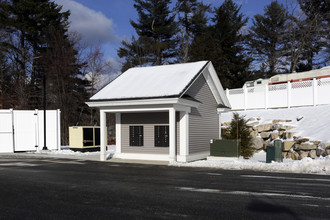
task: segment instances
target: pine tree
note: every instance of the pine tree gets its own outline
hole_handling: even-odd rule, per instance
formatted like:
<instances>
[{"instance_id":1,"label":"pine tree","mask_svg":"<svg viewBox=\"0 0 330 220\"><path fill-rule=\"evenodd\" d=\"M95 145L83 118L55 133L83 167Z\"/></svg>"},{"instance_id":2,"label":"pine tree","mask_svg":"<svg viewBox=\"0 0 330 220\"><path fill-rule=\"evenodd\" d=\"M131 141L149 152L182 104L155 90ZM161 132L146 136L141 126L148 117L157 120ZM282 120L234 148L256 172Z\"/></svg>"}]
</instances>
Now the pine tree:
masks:
<instances>
[{"instance_id":1,"label":"pine tree","mask_svg":"<svg viewBox=\"0 0 330 220\"><path fill-rule=\"evenodd\" d=\"M214 48L211 43L214 42L213 34L211 33L211 29L208 25L209 19L206 13L210 12L210 5L205 5L201 3L197 7L191 19L191 29L192 37L191 44L189 48L189 61L212 60L209 58L214 57L209 54L215 54Z\"/></svg>"},{"instance_id":2,"label":"pine tree","mask_svg":"<svg viewBox=\"0 0 330 220\"><path fill-rule=\"evenodd\" d=\"M253 156L254 150L251 146L252 144L252 138L250 134L249 128L247 126L247 122L244 118L244 116L240 116L238 113L233 113L233 118L230 125L229 130L229 131L224 134L224 138L229 139L236 140L237 138L237 130L238 132L238 137L240 141L240 154L245 158L249 158Z\"/></svg>"},{"instance_id":3,"label":"pine tree","mask_svg":"<svg viewBox=\"0 0 330 220\"><path fill-rule=\"evenodd\" d=\"M248 19L240 12L240 7L231 0L226 0L220 7L215 10L215 16L213 19L214 25L211 26L211 36L209 37L210 41L203 44L210 44L214 47L211 59L221 81L224 87L233 88L241 87L251 76L251 72L249 70L251 59L247 55L243 45L245 38L242 32L242 30L246 24Z\"/></svg>"},{"instance_id":4,"label":"pine tree","mask_svg":"<svg viewBox=\"0 0 330 220\"><path fill-rule=\"evenodd\" d=\"M177 58L179 62L189 62L189 57L191 46L193 40L200 32L204 25L205 27L208 20L205 13L209 11L209 6L195 0L177 0L176 6L176 10L178 15L178 22L180 31L179 31L177 36L178 40L179 49Z\"/></svg>"},{"instance_id":5,"label":"pine tree","mask_svg":"<svg viewBox=\"0 0 330 220\"><path fill-rule=\"evenodd\" d=\"M23 109L34 108L39 106L31 106L31 99L34 99L38 92L33 90L38 88L37 82L40 82L40 77L42 74L39 70L38 65L42 48L48 44L46 40L49 34L47 30L49 26L53 26L57 27L62 26L67 28L69 12L61 12L61 7L54 3L47 0L12 0L10 1L1 1L0 6L0 24L7 38L1 40L1 50L6 52L8 59L15 68L12 69L13 80L13 84L17 89L13 91L16 101L13 107Z\"/></svg>"},{"instance_id":6,"label":"pine tree","mask_svg":"<svg viewBox=\"0 0 330 220\"><path fill-rule=\"evenodd\" d=\"M8 83L14 88L11 92L13 102L5 108L28 109L43 108L43 91L47 91L47 105L46 109L61 109L61 120L62 144L68 144L68 126L77 125L88 112L85 102L88 98L86 89L89 85L88 81L84 80L81 70L84 64L78 60L78 52L75 48L74 42L68 37L68 23L69 12L61 12L62 7L49 0L11 0L11 1L0 1L0 24L6 37L1 37L1 51L5 56L5 63L9 65L9 72L11 76ZM46 90L44 90L43 83L44 76L46 80Z\"/></svg>"},{"instance_id":7,"label":"pine tree","mask_svg":"<svg viewBox=\"0 0 330 220\"><path fill-rule=\"evenodd\" d=\"M159 65L172 62L176 54L176 43L175 39L176 29L175 16L171 14L169 7L171 0L135 0L134 6L138 13L138 21L129 21L136 31L138 37L137 41L133 38L131 42L122 42L123 46L118 51L118 56L126 59L123 67L127 67L137 65Z\"/></svg>"},{"instance_id":8,"label":"pine tree","mask_svg":"<svg viewBox=\"0 0 330 220\"><path fill-rule=\"evenodd\" d=\"M283 47L284 42L283 39L283 35L285 31L285 23L287 19L287 14L286 10L283 5L278 3L277 1L274 1L264 8L264 15L259 14L255 15L253 21L253 25L250 31L250 41L249 45L252 51L252 53L258 62L260 62L267 66L267 72L264 73L263 77L268 78L276 74L280 71L281 62L281 58L284 54Z\"/></svg>"}]
</instances>

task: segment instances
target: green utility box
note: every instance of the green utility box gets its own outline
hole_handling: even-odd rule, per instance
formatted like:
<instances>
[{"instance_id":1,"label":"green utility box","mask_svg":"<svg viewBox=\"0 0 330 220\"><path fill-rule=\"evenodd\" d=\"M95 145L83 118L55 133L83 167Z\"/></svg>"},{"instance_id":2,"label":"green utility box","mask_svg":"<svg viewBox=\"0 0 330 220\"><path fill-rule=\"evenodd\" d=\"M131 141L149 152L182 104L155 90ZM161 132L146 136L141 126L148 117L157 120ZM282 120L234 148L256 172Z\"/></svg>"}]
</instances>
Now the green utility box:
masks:
<instances>
[{"instance_id":1,"label":"green utility box","mask_svg":"<svg viewBox=\"0 0 330 220\"><path fill-rule=\"evenodd\" d=\"M230 157L237 157L237 152L238 154L239 157L240 155L240 141L238 141L238 153L237 150L237 141L235 140L228 140L212 139L210 142L210 154L211 156Z\"/></svg>"},{"instance_id":2,"label":"green utility box","mask_svg":"<svg viewBox=\"0 0 330 220\"><path fill-rule=\"evenodd\" d=\"M274 142L274 146L267 146L266 161L266 163L271 163L271 161L282 162L283 162L282 150L283 148L283 142L280 140L275 140Z\"/></svg>"}]
</instances>

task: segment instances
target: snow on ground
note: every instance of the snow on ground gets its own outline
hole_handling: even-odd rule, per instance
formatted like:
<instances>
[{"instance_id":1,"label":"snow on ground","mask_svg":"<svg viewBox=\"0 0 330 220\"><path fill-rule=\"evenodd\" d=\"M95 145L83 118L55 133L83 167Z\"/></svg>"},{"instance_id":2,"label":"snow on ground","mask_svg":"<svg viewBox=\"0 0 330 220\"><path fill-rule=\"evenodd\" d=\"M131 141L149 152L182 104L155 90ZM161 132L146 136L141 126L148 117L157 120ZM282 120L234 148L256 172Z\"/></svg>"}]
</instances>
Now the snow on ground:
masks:
<instances>
[{"instance_id":1,"label":"snow on ground","mask_svg":"<svg viewBox=\"0 0 330 220\"><path fill-rule=\"evenodd\" d=\"M92 156L96 156L100 155L100 151L88 152L73 151L67 146L63 146L62 145L61 150L54 150L42 152L42 154L55 155L69 155L81 157ZM115 145L111 145L107 146L107 154L114 154L115 152Z\"/></svg>"},{"instance_id":2,"label":"snow on ground","mask_svg":"<svg viewBox=\"0 0 330 220\"><path fill-rule=\"evenodd\" d=\"M186 163L172 162L169 166L186 167L203 167L224 169L235 170L250 170L272 172L281 172L300 173L321 174L330 175L330 156L317 158L316 159L306 158L299 160L284 159L282 163L274 162L270 163L266 163L266 154L263 150L259 152L254 154L253 158L247 159L243 159L241 156L239 159L235 158L215 158L209 157L208 160L202 160ZM51 151L46 154L51 155L57 156L64 155L73 156L79 158L87 158L92 156L96 158L100 155L100 151L94 152L76 152L65 148L63 148L67 150ZM107 156L115 154L115 144L107 147Z\"/></svg>"},{"instance_id":3,"label":"snow on ground","mask_svg":"<svg viewBox=\"0 0 330 220\"><path fill-rule=\"evenodd\" d=\"M251 158L247 160L242 158L226 160L222 158L218 159L201 160L187 163L181 163L175 162L170 164L171 166L186 167L204 167L239 170L250 170L272 172L310 173L317 174L323 174L330 175L330 156L317 158L316 159L306 158L299 160L284 159L282 163L274 162L270 163L266 163L266 154L264 151L260 151ZM241 115L245 115L245 119L261 117L260 124L269 122L276 119L284 119L293 120L289 124L297 127L291 131L296 131L299 136L310 138L312 140L318 140L326 143L330 142L330 131L328 128L330 124L330 105L323 105L325 106L309 107L305 107L286 109L253 110L241 111L237 111ZM70 155L79 157L98 156L101 152L75 152L63 147L64 150L50 152L47 154L60 155ZM221 122L227 122L232 120L232 112L221 114ZM107 155L113 155L115 152L115 145L110 145L107 150ZM301 120L297 121L297 118L302 118Z\"/></svg>"},{"instance_id":4,"label":"snow on ground","mask_svg":"<svg viewBox=\"0 0 330 220\"><path fill-rule=\"evenodd\" d=\"M208 158L208 160L201 160L193 162L186 163L182 163L174 162L169 165L183 167L201 167L216 168L234 170L252 170L256 171L277 172L300 173L319 174L323 174L330 175L330 156L317 158L316 159L306 158L299 160L284 159L282 163L276 162L266 163L266 154L263 150L259 152L254 154L253 158L247 159L243 159L241 156L239 159L235 158L230 159L222 158Z\"/></svg>"},{"instance_id":5,"label":"snow on ground","mask_svg":"<svg viewBox=\"0 0 330 220\"><path fill-rule=\"evenodd\" d=\"M308 107L301 107L286 109L279 109L257 110L235 111L241 115L245 115L245 119L248 119L252 117L256 118L261 117L260 124L264 124L271 121L275 119L292 120L292 122L286 124L294 125L296 128L289 131L298 132L294 135L308 138L312 141L314 140L323 142L324 143L330 143L330 132L329 128L330 122L330 105L322 105L324 106ZM230 122L233 116L233 112L221 113L221 123L226 122ZM296 121L298 117L303 117L300 121Z\"/></svg>"}]
</instances>

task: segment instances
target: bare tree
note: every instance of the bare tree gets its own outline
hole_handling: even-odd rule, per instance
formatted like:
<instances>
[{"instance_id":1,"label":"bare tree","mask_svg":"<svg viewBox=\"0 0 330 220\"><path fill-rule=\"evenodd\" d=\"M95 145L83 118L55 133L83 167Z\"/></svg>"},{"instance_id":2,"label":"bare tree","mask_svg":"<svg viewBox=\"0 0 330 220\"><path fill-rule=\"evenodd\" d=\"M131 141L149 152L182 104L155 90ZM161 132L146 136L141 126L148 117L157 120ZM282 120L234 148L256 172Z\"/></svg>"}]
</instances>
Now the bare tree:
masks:
<instances>
[{"instance_id":1,"label":"bare tree","mask_svg":"<svg viewBox=\"0 0 330 220\"><path fill-rule=\"evenodd\" d=\"M287 58L290 66L289 71L290 73L295 71L297 64L302 59L303 52L310 44L312 40L316 40L320 35L321 26L320 17L320 11L316 10L309 10L313 13L311 13L307 16L305 12L301 10L300 5L296 2L292 1L287 4L287 9L289 12L289 16L287 21L286 26L287 33L285 33L285 37L286 41L285 45ZM308 48L311 50L313 48Z\"/></svg>"}]
</instances>

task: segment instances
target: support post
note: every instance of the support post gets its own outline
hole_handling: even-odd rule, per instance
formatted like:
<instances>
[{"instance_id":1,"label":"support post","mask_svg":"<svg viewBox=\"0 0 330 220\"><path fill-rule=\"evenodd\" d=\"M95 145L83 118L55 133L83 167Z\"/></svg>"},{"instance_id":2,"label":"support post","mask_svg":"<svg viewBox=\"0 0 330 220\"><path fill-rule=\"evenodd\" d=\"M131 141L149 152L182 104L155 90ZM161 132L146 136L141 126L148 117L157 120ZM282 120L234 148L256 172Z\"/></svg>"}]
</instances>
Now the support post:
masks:
<instances>
[{"instance_id":1,"label":"support post","mask_svg":"<svg viewBox=\"0 0 330 220\"><path fill-rule=\"evenodd\" d=\"M180 156L182 156L184 161L182 162L187 162L187 157L189 154L189 113L186 111L181 111L180 114Z\"/></svg>"},{"instance_id":2,"label":"support post","mask_svg":"<svg viewBox=\"0 0 330 220\"><path fill-rule=\"evenodd\" d=\"M101 161L105 161L106 159L106 113L102 110L100 110L100 159Z\"/></svg>"},{"instance_id":3,"label":"support post","mask_svg":"<svg viewBox=\"0 0 330 220\"><path fill-rule=\"evenodd\" d=\"M43 77L43 106L44 116L43 114L44 118L44 145L42 149L43 150L48 150L46 142L47 135L46 128L47 127L46 124L47 119L46 118L46 110L47 106L46 101L46 75L44 72Z\"/></svg>"},{"instance_id":4,"label":"support post","mask_svg":"<svg viewBox=\"0 0 330 220\"><path fill-rule=\"evenodd\" d=\"M121 113L115 113L116 123L116 153L120 154L121 152L121 141L122 143L121 138Z\"/></svg>"},{"instance_id":5,"label":"support post","mask_svg":"<svg viewBox=\"0 0 330 220\"><path fill-rule=\"evenodd\" d=\"M170 108L169 111L169 158L171 162L174 161L176 161L176 129L175 112L176 112L174 108Z\"/></svg>"}]
</instances>

